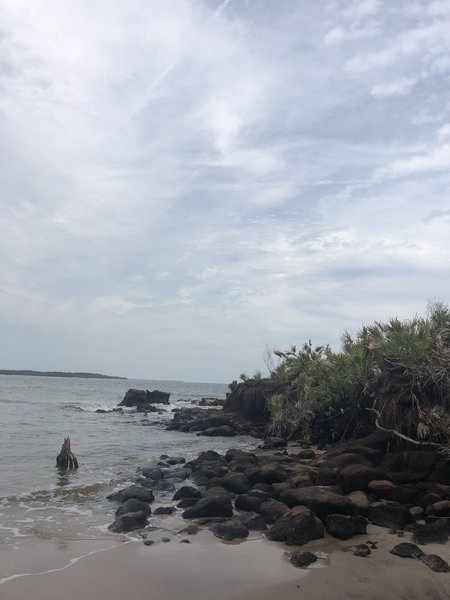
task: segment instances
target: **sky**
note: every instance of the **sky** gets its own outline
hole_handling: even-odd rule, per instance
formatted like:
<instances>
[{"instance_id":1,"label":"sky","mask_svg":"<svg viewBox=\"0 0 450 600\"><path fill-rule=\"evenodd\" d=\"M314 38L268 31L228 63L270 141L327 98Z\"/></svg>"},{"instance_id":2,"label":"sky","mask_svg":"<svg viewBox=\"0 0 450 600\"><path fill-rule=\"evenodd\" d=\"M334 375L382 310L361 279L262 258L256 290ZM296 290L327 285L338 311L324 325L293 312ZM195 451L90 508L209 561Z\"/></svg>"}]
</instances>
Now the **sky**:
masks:
<instances>
[{"instance_id":1,"label":"sky","mask_svg":"<svg viewBox=\"0 0 450 600\"><path fill-rule=\"evenodd\" d=\"M0 11L0 368L101 372L134 378L226 382L265 368L266 349L283 348L309 340L338 347L342 331L356 332L362 324L395 316L405 319L425 312L428 301L450 302L450 0L150 0L1 0Z\"/></svg>"}]
</instances>

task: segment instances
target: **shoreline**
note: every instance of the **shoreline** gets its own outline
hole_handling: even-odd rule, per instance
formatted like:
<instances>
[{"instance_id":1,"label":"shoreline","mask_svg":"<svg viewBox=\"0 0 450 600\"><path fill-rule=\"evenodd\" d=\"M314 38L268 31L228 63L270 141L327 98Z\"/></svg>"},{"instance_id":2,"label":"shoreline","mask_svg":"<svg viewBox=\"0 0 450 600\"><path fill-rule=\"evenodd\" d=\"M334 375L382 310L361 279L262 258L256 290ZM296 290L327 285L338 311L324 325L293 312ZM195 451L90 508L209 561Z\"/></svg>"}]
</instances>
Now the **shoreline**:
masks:
<instances>
[{"instance_id":1,"label":"shoreline","mask_svg":"<svg viewBox=\"0 0 450 600\"><path fill-rule=\"evenodd\" d=\"M53 571L19 576L0 585L1 600L21 600L27 596L36 600L53 600L63 594L66 600L77 600L81 597L107 597L111 600L121 600L125 594L140 597L150 593L159 600L171 600L181 594L185 600L208 600L212 597L222 600L269 600L278 596L286 600L302 598L309 600L335 600L363 598L367 600L378 600L383 597L399 600L417 600L428 597L438 600L448 600L450 596L448 589L449 577L447 573L435 573L415 559L404 559L391 555L388 550L398 538L382 528L370 526L367 535L343 542L329 537L307 543L301 550L330 553L328 557L318 560L319 564L303 569L293 568L284 554L294 549L279 543L270 542L259 535L242 542L222 542L205 529L196 535L188 536L172 535L169 542L162 541L163 533L160 529L148 534L156 542L150 548L141 541L128 541L112 547L88 551L90 543L79 544L87 551L73 562ZM378 549L366 558L355 557L342 548L367 538L378 542ZM450 561L450 549L447 545L431 544L426 548ZM188 537L191 543L180 543Z\"/></svg>"}]
</instances>

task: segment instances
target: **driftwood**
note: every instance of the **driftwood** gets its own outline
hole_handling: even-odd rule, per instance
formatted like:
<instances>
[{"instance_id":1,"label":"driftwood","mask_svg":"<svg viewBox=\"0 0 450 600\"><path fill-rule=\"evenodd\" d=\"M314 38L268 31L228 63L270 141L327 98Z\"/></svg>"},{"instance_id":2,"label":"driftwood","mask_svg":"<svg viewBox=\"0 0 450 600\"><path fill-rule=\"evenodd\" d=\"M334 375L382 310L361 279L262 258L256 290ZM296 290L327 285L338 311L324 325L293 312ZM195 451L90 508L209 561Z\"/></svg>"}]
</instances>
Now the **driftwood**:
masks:
<instances>
[{"instance_id":1,"label":"driftwood","mask_svg":"<svg viewBox=\"0 0 450 600\"><path fill-rule=\"evenodd\" d=\"M61 450L56 459L56 463L57 467L64 469L78 469L78 463L77 459L71 450L70 443L70 437L68 436L64 438L64 442L62 445Z\"/></svg>"}]
</instances>

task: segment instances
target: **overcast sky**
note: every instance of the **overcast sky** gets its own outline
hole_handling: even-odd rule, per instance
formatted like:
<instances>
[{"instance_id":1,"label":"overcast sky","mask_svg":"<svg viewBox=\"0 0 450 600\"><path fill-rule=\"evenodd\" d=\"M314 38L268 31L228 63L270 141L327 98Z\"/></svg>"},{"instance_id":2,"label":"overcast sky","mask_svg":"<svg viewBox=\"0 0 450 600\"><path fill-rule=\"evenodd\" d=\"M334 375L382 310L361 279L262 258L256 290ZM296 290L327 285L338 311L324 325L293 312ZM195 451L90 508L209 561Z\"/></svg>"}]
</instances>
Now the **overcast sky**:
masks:
<instances>
[{"instance_id":1,"label":"overcast sky","mask_svg":"<svg viewBox=\"0 0 450 600\"><path fill-rule=\"evenodd\" d=\"M229 382L242 373L262 369L265 348L284 348L308 340L338 344L342 330L356 331L362 323L394 316L405 318L424 312L428 300L450 301L450 0L57 0L2 0L0 6L0 315L1 323L0 368L94 371L142 378Z\"/></svg>"}]
</instances>

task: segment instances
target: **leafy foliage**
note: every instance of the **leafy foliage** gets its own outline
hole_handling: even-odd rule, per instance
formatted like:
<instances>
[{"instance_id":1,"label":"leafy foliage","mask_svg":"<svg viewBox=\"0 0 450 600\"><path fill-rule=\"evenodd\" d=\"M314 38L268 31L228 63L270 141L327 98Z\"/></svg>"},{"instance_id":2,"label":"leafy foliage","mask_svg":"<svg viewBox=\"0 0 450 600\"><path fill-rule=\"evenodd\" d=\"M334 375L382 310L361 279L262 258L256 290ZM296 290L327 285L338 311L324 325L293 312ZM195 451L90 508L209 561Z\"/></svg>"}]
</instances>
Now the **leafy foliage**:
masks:
<instances>
[{"instance_id":1,"label":"leafy foliage","mask_svg":"<svg viewBox=\"0 0 450 600\"><path fill-rule=\"evenodd\" d=\"M284 393L280 399L279 394L268 403L272 415L271 430L278 432L295 432L305 438L325 438L336 440L368 434L376 425L416 439L447 445L450 431L450 310L441 303L429 305L426 317L416 316L410 320L390 319L385 323L379 322L364 327L353 336L346 331L342 337L340 349L335 352L328 346L313 346L311 340L299 348L293 346L287 351L273 350L281 362L271 371L271 379L284 385Z\"/></svg>"}]
</instances>

